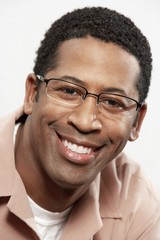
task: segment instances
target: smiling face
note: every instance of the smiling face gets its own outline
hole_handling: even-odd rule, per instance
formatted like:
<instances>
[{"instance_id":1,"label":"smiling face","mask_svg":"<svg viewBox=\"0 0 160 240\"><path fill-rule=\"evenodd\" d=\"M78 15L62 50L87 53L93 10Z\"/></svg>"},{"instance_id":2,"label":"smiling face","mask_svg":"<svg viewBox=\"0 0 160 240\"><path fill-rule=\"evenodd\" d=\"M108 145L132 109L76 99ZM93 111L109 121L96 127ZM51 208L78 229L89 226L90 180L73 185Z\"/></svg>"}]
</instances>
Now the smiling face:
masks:
<instances>
[{"instance_id":1,"label":"smiling face","mask_svg":"<svg viewBox=\"0 0 160 240\"><path fill-rule=\"evenodd\" d=\"M92 96L88 96L82 104L74 108L71 108L62 104L56 103L46 95L46 84L42 83L39 90L37 102L35 99L36 91L36 77L33 75L29 75L26 84L26 95L24 107L25 113L29 115L25 124L26 143L28 155L32 162L36 174L47 180L55 182L63 187L75 187L89 184L104 167L121 152L128 140L134 141L138 135L145 111L145 106L138 113L134 110L131 118L124 117L120 119L116 117L106 117L96 104L96 98ZM94 38L89 37L80 39L73 39L63 42L59 48L58 53L57 67L49 72L44 76L46 79L53 78L63 78L83 86L90 92L96 94L112 90L112 93L122 94L138 100L138 93L136 89L136 82L140 71L138 63L134 56L131 55L120 47L111 43L106 43Z\"/></svg>"}]
</instances>

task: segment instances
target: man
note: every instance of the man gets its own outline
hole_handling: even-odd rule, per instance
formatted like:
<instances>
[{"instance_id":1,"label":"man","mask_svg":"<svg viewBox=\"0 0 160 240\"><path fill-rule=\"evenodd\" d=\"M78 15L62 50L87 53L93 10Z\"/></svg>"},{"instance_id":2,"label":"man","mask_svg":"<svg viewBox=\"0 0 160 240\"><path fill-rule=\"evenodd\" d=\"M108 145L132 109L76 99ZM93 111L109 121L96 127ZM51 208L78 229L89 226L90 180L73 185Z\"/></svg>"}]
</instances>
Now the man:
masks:
<instances>
[{"instance_id":1,"label":"man","mask_svg":"<svg viewBox=\"0 0 160 240\"><path fill-rule=\"evenodd\" d=\"M121 153L128 140L133 141L137 139L147 109L145 101L149 89L152 65L150 48L146 38L130 19L112 10L99 7L92 7L75 10L63 16L53 24L47 32L38 50L33 73L28 75L26 82L26 92L23 107L9 117L1 119L0 144L1 159L0 164L1 169L0 178L0 240L16 239L21 240L41 239L80 240L160 240L160 203L158 197L143 174L139 166L134 162ZM13 136L15 121L18 125L14 143Z\"/></svg>"}]
</instances>

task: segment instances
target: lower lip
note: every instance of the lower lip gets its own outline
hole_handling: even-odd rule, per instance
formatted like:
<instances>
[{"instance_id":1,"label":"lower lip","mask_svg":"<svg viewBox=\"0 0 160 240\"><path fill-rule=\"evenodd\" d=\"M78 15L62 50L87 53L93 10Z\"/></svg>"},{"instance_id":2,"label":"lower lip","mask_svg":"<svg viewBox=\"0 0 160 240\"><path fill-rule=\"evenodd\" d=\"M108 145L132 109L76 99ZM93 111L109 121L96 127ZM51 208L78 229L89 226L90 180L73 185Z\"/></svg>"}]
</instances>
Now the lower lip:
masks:
<instances>
[{"instance_id":1,"label":"lower lip","mask_svg":"<svg viewBox=\"0 0 160 240\"><path fill-rule=\"evenodd\" d=\"M88 164L93 161L96 157L96 152L92 152L88 154L82 154L74 152L69 149L63 145L62 141L61 141L58 136L58 144L57 144L61 155L66 159L74 163L79 164Z\"/></svg>"}]
</instances>

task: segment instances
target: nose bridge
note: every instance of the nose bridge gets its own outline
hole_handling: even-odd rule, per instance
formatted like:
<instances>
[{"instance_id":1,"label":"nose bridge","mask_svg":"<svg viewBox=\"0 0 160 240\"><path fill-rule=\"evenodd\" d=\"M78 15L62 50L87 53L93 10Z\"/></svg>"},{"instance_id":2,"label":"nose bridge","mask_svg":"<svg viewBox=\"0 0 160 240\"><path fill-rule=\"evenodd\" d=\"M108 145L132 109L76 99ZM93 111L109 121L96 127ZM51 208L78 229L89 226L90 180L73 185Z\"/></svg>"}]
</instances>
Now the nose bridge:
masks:
<instances>
[{"instance_id":1,"label":"nose bridge","mask_svg":"<svg viewBox=\"0 0 160 240\"><path fill-rule=\"evenodd\" d=\"M76 127L82 131L86 131L85 132L94 130L98 130L102 128L102 125L98 117L98 112L97 103L98 95L90 93L87 93L86 97L83 103L73 110L71 114L70 113L69 121L71 121ZM91 97L93 98L89 98L89 96Z\"/></svg>"},{"instance_id":2,"label":"nose bridge","mask_svg":"<svg viewBox=\"0 0 160 240\"><path fill-rule=\"evenodd\" d=\"M96 105L100 104L99 103L99 95L92 93L88 92L86 95L85 99L84 99L85 101L87 97L91 97L96 98Z\"/></svg>"}]
</instances>

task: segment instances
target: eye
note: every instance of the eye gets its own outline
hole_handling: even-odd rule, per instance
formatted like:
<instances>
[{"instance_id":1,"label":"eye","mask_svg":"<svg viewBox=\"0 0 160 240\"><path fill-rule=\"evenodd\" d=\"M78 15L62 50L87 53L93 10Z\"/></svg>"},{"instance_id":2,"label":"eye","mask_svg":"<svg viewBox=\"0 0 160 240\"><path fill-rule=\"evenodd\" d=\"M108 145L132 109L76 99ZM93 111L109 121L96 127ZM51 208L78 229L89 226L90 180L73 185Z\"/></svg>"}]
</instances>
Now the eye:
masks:
<instances>
[{"instance_id":1,"label":"eye","mask_svg":"<svg viewBox=\"0 0 160 240\"><path fill-rule=\"evenodd\" d=\"M106 104L111 107L116 108L123 108L123 107L122 103L121 103L116 100L112 99L108 99L105 101L105 105Z\"/></svg>"},{"instance_id":2,"label":"eye","mask_svg":"<svg viewBox=\"0 0 160 240\"><path fill-rule=\"evenodd\" d=\"M112 112L118 112L126 110L126 105L124 99L122 97L112 96L104 96L103 94L103 99L102 97L100 101L102 108L103 106L104 110L106 110Z\"/></svg>"},{"instance_id":3,"label":"eye","mask_svg":"<svg viewBox=\"0 0 160 240\"><path fill-rule=\"evenodd\" d=\"M81 87L75 84L73 84L64 80L58 79L54 79L49 82L47 88L47 95L51 97L55 100L60 102L67 103L74 105L78 105L81 101L83 98L84 93L84 89Z\"/></svg>"},{"instance_id":4,"label":"eye","mask_svg":"<svg viewBox=\"0 0 160 240\"><path fill-rule=\"evenodd\" d=\"M58 91L65 93L63 94L73 95L74 96L78 94L79 96L79 93L77 89L66 87L65 87L55 90Z\"/></svg>"},{"instance_id":5,"label":"eye","mask_svg":"<svg viewBox=\"0 0 160 240\"><path fill-rule=\"evenodd\" d=\"M75 97L81 95L81 92L79 88L70 83L67 83L61 80L53 80L55 81L50 81L48 85L48 91L52 94L54 94L62 96Z\"/></svg>"}]
</instances>

